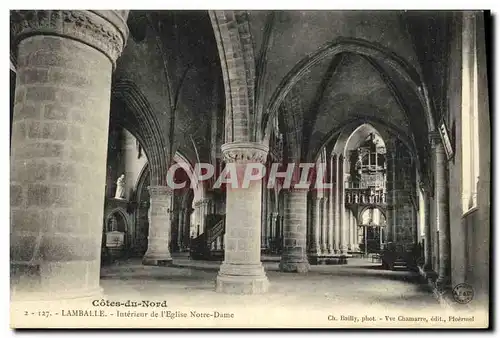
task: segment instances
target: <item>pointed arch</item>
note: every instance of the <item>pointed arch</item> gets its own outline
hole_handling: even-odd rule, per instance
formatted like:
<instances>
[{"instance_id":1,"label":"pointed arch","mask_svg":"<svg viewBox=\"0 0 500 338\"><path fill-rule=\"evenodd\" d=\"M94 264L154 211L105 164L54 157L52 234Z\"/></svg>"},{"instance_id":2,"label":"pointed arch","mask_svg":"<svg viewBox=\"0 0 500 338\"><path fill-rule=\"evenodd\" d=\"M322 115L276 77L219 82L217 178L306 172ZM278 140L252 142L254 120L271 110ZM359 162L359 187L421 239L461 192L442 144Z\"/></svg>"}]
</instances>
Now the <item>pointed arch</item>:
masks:
<instances>
[{"instance_id":1,"label":"pointed arch","mask_svg":"<svg viewBox=\"0 0 500 338\"><path fill-rule=\"evenodd\" d=\"M224 84L226 109L225 116L225 142L244 142L255 141L258 127L254 110L255 96L255 58L247 13L243 11L236 11L224 10L222 11L208 11L210 16L219 53Z\"/></svg>"},{"instance_id":2,"label":"pointed arch","mask_svg":"<svg viewBox=\"0 0 500 338\"><path fill-rule=\"evenodd\" d=\"M151 185L166 185L167 160L166 145L161 132L160 126L153 109L145 96L133 81L125 79L119 79L112 85L112 98L120 100L130 112L129 116L124 112L116 116L119 121L126 125L128 130L138 139L148 156L148 160L151 170Z\"/></svg>"},{"instance_id":3,"label":"pointed arch","mask_svg":"<svg viewBox=\"0 0 500 338\"><path fill-rule=\"evenodd\" d=\"M296 83L314 66L325 59L330 58L341 53L353 53L364 57L371 61L372 65L387 65L397 73L410 87L413 93L418 99L419 103L422 108L423 114L422 118L426 121L427 132L435 130L434 116L432 112L426 86L420 73L404 59L382 46L365 40L352 38L339 38L332 42L327 44L320 48L313 54L306 57L297 63L291 71L285 76L280 84L273 94L270 100L263 118L261 127L263 131L264 141L269 133L270 123L274 115L279 113L279 108L287 95ZM388 74L385 79L389 79ZM376 68L380 71L380 67Z\"/></svg>"},{"instance_id":4,"label":"pointed arch","mask_svg":"<svg viewBox=\"0 0 500 338\"><path fill-rule=\"evenodd\" d=\"M177 151L174 156L173 161L179 164L183 165L183 168L193 184L193 189L194 196L193 201L197 201L203 199L204 195L203 185L198 182L195 178L197 176L193 167L190 161L181 153Z\"/></svg>"},{"instance_id":5,"label":"pointed arch","mask_svg":"<svg viewBox=\"0 0 500 338\"><path fill-rule=\"evenodd\" d=\"M339 147L336 149L343 149L343 146L339 146L340 142L344 142L344 147L349 136L360 126L364 124L369 124L380 133L382 129L387 131L391 135L397 138L407 147L410 152L410 154L414 156L417 164L419 163L419 158L417 155L417 147L413 138L410 137L397 126L381 119L369 116L357 117L359 116L355 116L348 120L337 128L333 130L323 138L318 147L310 151L311 156L308 160L316 161L317 158L320 154L322 147L328 147L333 152L335 147Z\"/></svg>"}]
</instances>

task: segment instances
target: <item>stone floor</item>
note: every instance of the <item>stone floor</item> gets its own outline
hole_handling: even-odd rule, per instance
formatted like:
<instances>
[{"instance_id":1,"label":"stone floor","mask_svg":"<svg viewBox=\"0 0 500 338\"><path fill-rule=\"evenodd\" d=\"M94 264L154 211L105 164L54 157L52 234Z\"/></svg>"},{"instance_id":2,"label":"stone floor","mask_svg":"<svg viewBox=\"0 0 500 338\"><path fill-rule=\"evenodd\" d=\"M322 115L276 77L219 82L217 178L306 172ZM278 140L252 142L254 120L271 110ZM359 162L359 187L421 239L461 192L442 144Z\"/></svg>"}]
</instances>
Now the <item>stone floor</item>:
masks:
<instances>
[{"instance_id":1,"label":"stone floor","mask_svg":"<svg viewBox=\"0 0 500 338\"><path fill-rule=\"evenodd\" d=\"M405 271L391 271L379 269L380 263L375 263L363 258L350 258L348 265L328 265L312 266L309 272L303 275L279 272L277 258L267 257L263 263L271 284L268 293L260 295L232 295L215 293L215 281L220 262L192 261L185 256L174 256L174 266L168 267L143 266L139 260L120 261L101 269L101 285L108 299L127 300L165 300L170 311L197 311L233 313L239 321L226 322L231 326L252 325L263 327L292 327L303 326L328 327L375 326L379 327L404 326L433 326L440 324L439 319L431 320L433 315L440 316L449 314L451 310L443 309L426 286L420 283L416 273ZM424 316L428 319L426 323L403 320L392 321L384 316L388 315L395 316ZM225 325L214 319L210 321L197 321L192 324L207 327Z\"/></svg>"}]
</instances>

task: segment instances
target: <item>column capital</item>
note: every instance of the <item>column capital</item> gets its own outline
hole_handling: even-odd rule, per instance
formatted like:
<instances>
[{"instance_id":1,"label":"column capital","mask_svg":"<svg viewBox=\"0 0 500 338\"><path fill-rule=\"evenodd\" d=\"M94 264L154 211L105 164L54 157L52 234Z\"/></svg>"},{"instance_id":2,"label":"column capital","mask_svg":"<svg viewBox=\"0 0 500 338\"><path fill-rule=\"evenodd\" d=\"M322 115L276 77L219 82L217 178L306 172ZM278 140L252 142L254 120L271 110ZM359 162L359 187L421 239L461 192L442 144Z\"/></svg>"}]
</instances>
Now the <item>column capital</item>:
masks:
<instances>
[{"instance_id":1,"label":"column capital","mask_svg":"<svg viewBox=\"0 0 500 338\"><path fill-rule=\"evenodd\" d=\"M211 201L212 199L209 197L204 197L194 202L195 207L199 207L203 205L208 205Z\"/></svg>"},{"instance_id":2,"label":"column capital","mask_svg":"<svg viewBox=\"0 0 500 338\"><path fill-rule=\"evenodd\" d=\"M441 136L439 132L437 131L431 131L430 133L429 131L428 138L430 143L432 147L434 147L442 143L441 140Z\"/></svg>"},{"instance_id":3,"label":"column capital","mask_svg":"<svg viewBox=\"0 0 500 338\"><path fill-rule=\"evenodd\" d=\"M229 143L224 143L221 147L224 157L224 161L227 163L265 163L267 159L267 156L269 149L266 145L258 143L246 142L233 142Z\"/></svg>"},{"instance_id":4,"label":"column capital","mask_svg":"<svg viewBox=\"0 0 500 338\"><path fill-rule=\"evenodd\" d=\"M18 44L24 39L30 36L37 35L51 35L64 36L82 42L95 48L105 54L111 61L114 67L117 59L122 52L127 40L129 32L126 21L128 16L128 10L17 10L12 10L10 14L11 59L16 57Z\"/></svg>"}]
</instances>

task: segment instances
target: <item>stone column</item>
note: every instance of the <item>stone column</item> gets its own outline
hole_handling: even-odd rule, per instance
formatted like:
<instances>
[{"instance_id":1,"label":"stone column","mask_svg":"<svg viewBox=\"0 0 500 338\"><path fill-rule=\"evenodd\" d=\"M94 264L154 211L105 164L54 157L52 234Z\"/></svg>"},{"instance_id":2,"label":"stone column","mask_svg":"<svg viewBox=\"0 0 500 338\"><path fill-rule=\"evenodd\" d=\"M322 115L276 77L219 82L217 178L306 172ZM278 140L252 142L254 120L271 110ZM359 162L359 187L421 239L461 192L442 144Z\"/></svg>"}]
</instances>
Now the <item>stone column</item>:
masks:
<instances>
[{"instance_id":1,"label":"stone column","mask_svg":"<svg viewBox=\"0 0 500 338\"><path fill-rule=\"evenodd\" d=\"M207 229L206 219L212 208L211 201L210 197L205 197L195 202L195 217L197 221L197 226L199 226L199 234L205 233Z\"/></svg>"},{"instance_id":2,"label":"stone column","mask_svg":"<svg viewBox=\"0 0 500 338\"><path fill-rule=\"evenodd\" d=\"M387 150L387 188L387 214L386 221L387 223L386 228L387 234L386 232L387 243L394 242L394 228L396 204L393 194L396 188L395 185L395 149L391 148Z\"/></svg>"},{"instance_id":3,"label":"stone column","mask_svg":"<svg viewBox=\"0 0 500 338\"><path fill-rule=\"evenodd\" d=\"M334 253L333 248L332 233L332 229L331 225L329 208L330 206L330 202L328 197L323 197L324 202L322 206L322 213L323 217L322 221L323 223L322 227L326 229L327 235L327 240L326 238L327 246L327 251L325 251L325 254L332 254Z\"/></svg>"},{"instance_id":4,"label":"stone column","mask_svg":"<svg viewBox=\"0 0 500 338\"><path fill-rule=\"evenodd\" d=\"M434 199L436 210L435 218L436 228L439 228L439 266L438 277L435 283L441 288L446 288L450 286L451 279L450 240L450 229L448 209L448 200L446 176L447 166L445 150L438 133L437 135L433 133L431 137L434 159L435 157L434 178L435 199Z\"/></svg>"},{"instance_id":5,"label":"stone column","mask_svg":"<svg viewBox=\"0 0 500 338\"><path fill-rule=\"evenodd\" d=\"M170 253L171 223L172 207L172 195L173 191L168 186L150 186L148 189L150 196L150 208L148 212L149 222L148 248L142 261L143 265L160 265L162 266L170 264L172 260Z\"/></svg>"},{"instance_id":6,"label":"stone column","mask_svg":"<svg viewBox=\"0 0 500 338\"><path fill-rule=\"evenodd\" d=\"M207 217L206 219L207 213L207 206L208 202L206 198L202 198L204 199L200 200L198 205L200 218L200 234L203 233L205 233L207 229L207 223L206 225Z\"/></svg>"},{"instance_id":7,"label":"stone column","mask_svg":"<svg viewBox=\"0 0 500 338\"><path fill-rule=\"evenodd\" d=\"M411 222L413 229L413 234L412 234L414 239L413 242L413 244L415 248L415 252L417 252L417 250L419 242L419 236L417 220L417 212L415 206L416 205L410 205L411 218Z\"/></svg>"},{"instance_id":8,"label":"stone column","mask_svg":"<svg viewBox=\"0 0 500 338\"><path fill-rule=\"evenodd\" d=\"M379 226L378 231L379 229L379 248L382 248L382 237L383 235L382 230L382 226Z\"/></svg>"},{"instance_id":9,"label":"stone column","mask_svg":"<svg viewBox=\"0 0 500 338\"><path fill-rule=\"evenodd\" d=\"M350 215L350 219L351 239L351 250L354 251L359 251L358 241L358 237L357 226L355 217L351 214Z\"/></svg>"},{"instance_id":10,"label":"stone column","mask_svg":"<svg viewBox=\"0 0 500 338\"><path fill-rule=\"evenodd\" d=\"M195 232L194 237L196 237L200 234L201 234L202 225L201 206L201 201L195 201L194 204L194 215L195 225L194 223Z\"/></svg>"},{"instance_id":11,"label":"stone column","mask_svg":"<svg viewBox=\"0 0 500 338\"><path fill-rule=\"evenodd\" d=\"M270 249L271 247L272 236L273 218L273 212L269 212L271 213L268 213L267 221L266 234L266 238L267 248Z\"/></svg>"},{"instance_id":12,"label":"stone column","mask_svg":"<svg viewBox=\"0 0 500 338\"><path fill-rule=\"evenodd\" d=\"M280 270L286 272L306 273L309 269L309 265L306 253L306 237L307 229L306 225L307 219L307 190L303 189L297 189L295 190L289 190L285 192L284 222L283 226L284 242L284 247L280 265Z\"/></svg>"},{"instance_id":13,"label":"stone column","mask_svg":"<svg viewBox=\"0 0 500 338\"><path fill-rule=\"evenodd\" d=\"M348 251L352 251L353 249L353 242L354 244L353 237L354 233L352 227L352 220L351 215L350 213L346 211L348 213L346 216L348 227Z\"/></svg>"},{"instance_id":14,"label":"stone column","mask_svg":"<svg viewBox=\"0 0 500 338\"><path fill-rule=\"evenodd\" d=\"M184 215L185 216L184 208L181 208L178 214L178 225L177 240L177 244L179 252L182 252L183 235L184 231L185 221Z\"/></svg>"},{"instance_id":15,"label":"stone column","mask_svg":"<svg viewBox=\"0 0 500 338\"><path fill-rule=\"evenodd\" d=\"M346 160L343 155L339 155L338 160L339 163L338 168L339 175L338 173L339 180L338 183L338 201L339 209L340 231L340 251L342 255L347 255L349 240L348 236L349 226L346 215L345 208L345 200L344 177L344 165Z\"/></svg>"},{"instance_id":16,"label":"stone column","mask_svg":"<svg viewBox=\"0 0 500 338\"><path fill-rule=\"evenodd\" d=\"M192 210L190 205L187 205L189 206L183 209L184 213L184 225L182 237L182 243L181 243L184 250L188 248L190 240L190 222Z\"/></svg>"},{"instance_id":17,"label":"stone column","mask_svg":"<svg viewBox=\"0 0 500 338\"><path fill-rule=\"evenodd\" d=\"M334 186L333 195L335 196L334 201L334 208L335 212L334 213L335 217L334 226L334 249L335 253L340 253L341 232L340 221L341 223L340 210L340 193L342 182L342 177L344 176L339 175L340 171L340 167L337 155L333 155L333 160L334 165L332 166L334 174L335 179Z\"/></svg>"},{"instance_id":18,"label":"stone column","mask_svg":"<svg viewBox=\"0 0 500 338\"><path fill-rule=\"evenodd\" d=\"M262 293L268 291L269 283L261 262L261 206L262 184L261 180L250 181L248 188L240 187L246 167L248 163L265 163L268 151L266 146L257 143L236 142L223 144L222 149L226 163L234 165L238 174L239 188L233 187L228 183L226 193L226 229L224 246L225 250L225 258L222 264L216 280L216 292L248 294Z\"/></svg>"},{"instance_id":19,"label":"stone column","mask_svg":"<svg viewBox=\"0 0 500 338\"><path fill-rule=\"evenodd\" d=\"M325 256L326 254L333 255L335 252L334 229L335 223L335 192L334 194L336 165L335 154L329 159L327 155L327 169L328 169L326 177L328 177L328 181L332 186L332 188L325 190L324 194L327 198L327 212L328 220L325 227L326 243L326 249L324 252Z\"/></svg>"},{"instance_id":20,"label":"stone column","mask_svg":"<svg viewBox=\"0 0 500 338\"><path fill-rule=\"evenodd\" d=\"M313 256L317 256L321 255L321 246L320 239L321 235L320 210L320 201L317 196L313 196L311 200L312 218L311 244L309 253Z\"/></svg>"},{"instance_id":21,"label":"stone column","mask_svg":"<svg viewBox=\"0 0 500 338\"><path fill-rule=\"evenodd\" d=\"M319 198L317 202L319 210L318 211L318 223L320 227L321 231L320 235L321 239L320 244L320 251L322 255L328 255L329 251L328 252L329 241L328 243L329 237L329 233L328 224L322 220L325 216L324 214L324 210L323 206L325 202L325 198Z\"/></svg>"},{"instance_id":22,"label":"stone column","mask_svg":"<svg viewBox=\"0 0 500 338\"><path fill-rule=\"evenodd\" d=\"M267 250L268 248L267 238L268 220L268 191L267 186L266 184L262 184L262 204L261 225L262 229L261 230L261 250Z\"/></svg>"},{"instance_id":23,"label":"stone column","mask_svg":"<svg viewBox=\"0 0 500 338\"><path fill-rule=\"evenodd\" d=\"M276 249L276 245L277 231L277 223L278 213L273 211L270 215L269 236L269 247L272 253Z\"/></svg>"},{"instance_id":24,"label":"stone column","mask_svg":"<svg viewBox=\"0 0 500 338\"><path fill-rule=\"evenodd\" d=\"M105 194L106 161L111 84L111 76L115 61L121 53L128 36L126 21L128 11L95 11L39 10L35 11L11 11L11 53L14 57L17 72L11 142L10 172L11 202L10 245L11 301L30 300L36 301L95 297L99 295L100 260L103 223L103 205Z\"/></svg>"},{"instance_id":25,"label":"stone column","mask_svg":"<svg viewBox=\"0 0 500 338\"><path fill-rule=\"evenodd\" d=\"M400 183L399 178L400 173L399 162L399 157L397 152L393 155L391 159L392 163L392 189L391 193L392 197L392 208L391 236L393 243L396 245L399 239L397 229L400 225L400 220L401 216L399 212L401 204L398 198L399 196Z\"/></svg>"}]
</instances>

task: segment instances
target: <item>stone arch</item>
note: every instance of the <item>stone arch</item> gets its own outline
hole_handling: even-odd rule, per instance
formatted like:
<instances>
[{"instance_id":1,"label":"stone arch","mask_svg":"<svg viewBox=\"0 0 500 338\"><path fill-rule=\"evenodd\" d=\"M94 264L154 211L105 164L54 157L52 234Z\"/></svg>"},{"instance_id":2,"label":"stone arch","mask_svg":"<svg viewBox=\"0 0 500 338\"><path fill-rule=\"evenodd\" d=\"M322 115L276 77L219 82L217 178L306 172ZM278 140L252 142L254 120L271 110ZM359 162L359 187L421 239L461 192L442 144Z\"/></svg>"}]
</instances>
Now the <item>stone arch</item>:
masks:
<instances>
[{"instance_id":1,"label":"stone arch","mask_svg":"<svg viewBox=\"0 0 500 338\"><path fill-rule=\"evenodd\" d=\"M358 209L357 214L353 213L359 223L361 219L361 217L366 210L371 209L378 209L387 221L387 210L384 208L378 205L367 205Z\"/></svg>"},{"instance_id":2,"label":"stone arch","mask_svg":"<svg viewBox=\"0 0 500 338\"><path fill-rule=\"evenodd\" d=\"M255 83L255 59L251 34L247 15L245 11L235 11L226 10L222 11L208 11L210 16L219 53L225 92L225 142L246 142L255 141L259 129L254 107L255 95L254 91Z\"/></svg>"},{"instance_id":3,"label":"stone arch","mask_svg":"<svg viewBox=\"0 0 500 338\"><path fill-rule=\"evenodd\" d=\"M117 117L127 130L128 130L136 137L143 147L147 155L151 171L151 185L166 185L167 158L165 141L162 135L160 125L152 108L147 99L134 82L126 79L120 79L113 84L112 91L113 98L121 101L132 114L122 114L132 116L119 116Z\"/></svg>"},{"instance_id":4,"label":"stone arch","mask_svg":"<svg viewBox=\"0 0 500 338\"><path fill-rule=\"evenodd\" d=\"M135 191L136 191L138 195L141 190L146 181L147 177L150 173L149 172L150 167L149 166L149 161L145 163L138 176L136 182L134 186Z\"/></svg>"},{"instance_id":5,"label":"stone arch","mask_svg":"<svg viewBox=\"0 0 500 338\"><path fill-rule=\"evenodd\" d=\"M332 150L332 153L339 149L344 149L348 138L358 127L364 124L370 124L377 130L380 132L380 129L386 129L388 133L397 138L405 145L411 155L415 160L415 164L419 171L420 172L421 167L416 145L414 139L409 136L397 126L390 123L374 117L366 117L354 117L348 120L336 129L332 130L324 139L321 143L319 147L311 152L311 160L316 161L322 148L329 145ZM384 141L388 147L387 140Z\"/></svg>"},{"instance_id":6,"label":"stone arch","mask_svg":"<svg viewBox=\"0 0 500 338\"><path fill-rule=\"evenodd\" d=\"M341 133L333 149L333 152L338 153L342 152L345 158L346 155L347 147L348 145L355 133L364 128L370 129L380 134L380 133L372 124L368 123L365 122L360 124L351 131L351 128L348 128L342 132ZM384 141L384 145L385 143L387 141Z\"/></svg>"},{"instance_id":7,"label":"stone arch","mask_svg":"<svg viewBox=\"0 0 500 338\"><path fill-rule=\"evenodd\" d=\"M183 165L183 168L193 183L193 192L194 196L193 199L193 203L200 200L204 197L204 192L203 185L198 183L196 179L193 179L197 176L191 163L183 154L178 151L177 150L173 158L173 161L179 164Z\"/></svg>"},{"instance_id":8,"label":"stone arch","mask_svg":"<svg viewBox=\"0 0 500 338\"><path fill-rule=\"evenodd\" d=\"M261 127L264 140L268 139L270 124L273 116L278 113L279 108L287 95L296 83L314 66L326 58L343 53L351 53L360 55L372 61L372 65L379 64L386 64L396 71L410 86L416 95L423 110L428 132L435 129L434 119L426 86L420 73L404 59L395 53L380 45L365 40L353 38L339 38L321 47L313 54L306 57L297 63L293 69L285 76L280 84L273 94L263 117ZM377 67L380 71L381 67Z\"/></svg>"},{"instance_id":9,"label":"stone arch","mask_svg":"<svg viewBox=\"0 0 500 338\"><path fill-rule=\"evenodd\" d=\"M106 230L108 230L107 228L108 222L114 214L116 214L120 216L124 222L124 232L126 232L130 229L130 225L131 223L128 215L126 211L126 210L121 207L116 207L112 209L110 209L106 212L104 220L104 224L106 228Z\"/></svg>"},{"instance_id":10,"label":"stone arch","mask_svg":"<svg viewBox=\"0 0 500 338\"><path fill-rule=\"evenodd\" d=\"M146 162L143 167L140 173L134 186L136 193L136 200L138 204L141 199L141 193L143 189L144 184L146 184L147 179L150 174L150 166L149 162ZM186 164L185 170L187 170L188 177L194 177L195 173L194 169L190 161L181 153L178 150L173 157L173 161L180 164ZM188 190L192 190L193 198L193 202L200 200L204 197L204 193L203 186L199 184L195 184L194 188Z\"/></svg>"},{"instance_id":11,"label":"stone arch","mask_svg":"<svg viewBox=\"0 0 500 338\"><path fill-rule=\"evenodd\" d=\"M146 188L149 184L151 176L149 162L146 162L139 175L135 187L135 191L136 193L133 202L136 206L133 216L135 219L135 249L138 256L142 257L147 249L147 238L149 234L149 222L148 218L149 202L150 198L149 193Z\"/></svg>"}]
</instances>

